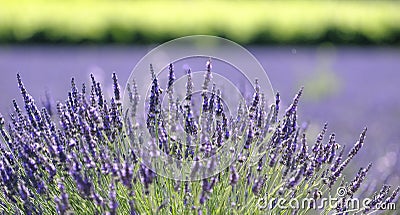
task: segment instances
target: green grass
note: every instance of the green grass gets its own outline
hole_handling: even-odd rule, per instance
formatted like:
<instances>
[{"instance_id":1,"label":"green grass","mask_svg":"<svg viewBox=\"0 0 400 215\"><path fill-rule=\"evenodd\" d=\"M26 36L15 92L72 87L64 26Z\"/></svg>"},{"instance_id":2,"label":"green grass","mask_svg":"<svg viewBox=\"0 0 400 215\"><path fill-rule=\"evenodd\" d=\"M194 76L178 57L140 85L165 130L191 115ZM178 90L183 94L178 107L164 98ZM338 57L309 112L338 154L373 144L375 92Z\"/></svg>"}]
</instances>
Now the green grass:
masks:
<instances>
[{"instance_id":1,"label":"green grass","mask_svg":"<svg viewBox=\"0 0 400 215\"><path fill-rule=\"evenodd\" d=\"M18 1L0 0L0 42L5 43L29 42L92 43L151 43L164 41L181 36L195 34L209 34L223 36L243 44L266 43L316 43L327 41L338 43L377 44L399 44L400 38L400 3L393 1L388 2L374 1L356 1L352 2L342 1L298 1L290 2L286 1L272 2L258 1L254 2L240 1L231 2L223 1L174 1L170 2L114 1L105 0L99 1L86 0L82 1L48 1L44 0Z\"/></svg>"}]
</instances>

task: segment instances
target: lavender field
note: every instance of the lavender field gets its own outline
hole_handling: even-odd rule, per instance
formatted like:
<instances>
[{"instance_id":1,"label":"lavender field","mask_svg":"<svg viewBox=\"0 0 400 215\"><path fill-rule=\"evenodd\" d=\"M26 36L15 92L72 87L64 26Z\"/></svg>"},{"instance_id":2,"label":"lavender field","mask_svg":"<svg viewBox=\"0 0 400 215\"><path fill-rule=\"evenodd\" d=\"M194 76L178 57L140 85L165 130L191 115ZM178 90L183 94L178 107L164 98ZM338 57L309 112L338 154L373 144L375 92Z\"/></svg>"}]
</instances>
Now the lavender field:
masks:
<instances>
[{"instance_id":1,"label":"lavender field","mask_svg":"<svg viewBox=\"0 0 400 215\"><path fill-rule=\"evenodd\" d=\"M266 70L275 91L280 91L283 102L289 102L300 86L305 86L304 96L299 109L300 122L310 122L310 131L314 138L325 122L329 123L329 131L337 134L338 142L350 145L354 143L364 126L369 127L365 147L355 159L354 167L357 168L371 161L375 163L371 171L378 176L395 184L399 184L400 168L400 161L398 157L400 153L400 50L396 48L384 47L333 47L329 46L311 47L288 47L248 47ZM35 99L41 98L44 102L47 93L55 105L57 101L66 97L65 93L69 89L70 79L73 75L78 83L90 81L90 73L94 73L110 95L112 94L112 84L109 80L114 70L119 76L120 84L125 84L133 67L152 47L92 46L81 47L25 46L1 46L0 51L0 71L2 75L0 82L0 111L5 115L13 109L11 101L15 98L21 102L16 80L16 74L20 73L28 89ZM370 180L378 179L370 176Z\"/></svg>"},{"instance_id":2,"label":"lavender field","mask_svg":"<svg viewBox=\"0 0 400 215\"><path fill-rule=\"evenodd\" d=\"M396 166L397 157L400 152L400 85L400 50L395 48L319 47L287 47L249 47L249 49L261 63L267 72L274 90L280 92L283 101L289 101L300 86L305 86L305 91L299 112L302 121L311 121L311 128L318 132L324 122L328 122L330 131L336 132L340 142L351 144L365 125L369 128L366 146L358 160L361 163L378 160L375 171L383 171L389 168L397 168L396 172L400 172L399 161ZM14 46L2 46L0 50L0 69L2 76L0 80L1 99L0 110L4 115L12 110L11 99L20 99L16 80L16 73L20 73L32 95L36 98L45 98L47 90L54 101L65 98L72 76L76 78L78 82L89 82L89 73L94 73L108 90L110 96L112 92L111 82L108 81L114 71L118 73L121 84L125 84L134 65L153 47L124 47L120 46L100 47L68 47L34 46L30 47Z\"/></svg>"}]
</instances>

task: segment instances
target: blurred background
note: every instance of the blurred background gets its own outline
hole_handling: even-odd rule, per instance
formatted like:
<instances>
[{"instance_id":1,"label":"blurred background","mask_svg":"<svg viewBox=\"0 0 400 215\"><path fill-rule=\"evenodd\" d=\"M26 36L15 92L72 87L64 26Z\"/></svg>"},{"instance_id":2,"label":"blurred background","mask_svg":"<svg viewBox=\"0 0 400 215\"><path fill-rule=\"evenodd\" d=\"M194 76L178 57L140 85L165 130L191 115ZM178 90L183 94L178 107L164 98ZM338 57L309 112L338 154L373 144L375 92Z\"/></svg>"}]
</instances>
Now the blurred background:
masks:
<instances>
[{"instance_id":1,"label":"blurred background","mask_svg":"<svg viewBox=\"0 0 400 215\"><path fill-rule=\"evenodd\" d=\"M150 50L163 42L186 35L205 34L224 37L243 45L259 60L267 72L274 89L280 92L285 105L289 104L300 86L306 86L299 110L299 120L310 123L309 141L313 141L325 122L329 122L329 132L335 132L339 143L351 146L358 138L364 126L368 127L367 140L364 148L352 164L354 172L347 172L353 178L358 168L373 162L371 182L382 179L398 185L400 180L400 77L400 3L396 1L191 1L67 0L0 0L0 112L6 115L12 110L11 100L15 98L21 103L15 75L20 73L28 89L39 104L49 98L54 102L66 99L71 76L75 77L78 83L88 81L90 73L94 73L111 94L111 74L115 71L119 75L120 83L124 86L135 64Z\"/></svg>"}]
</instances>

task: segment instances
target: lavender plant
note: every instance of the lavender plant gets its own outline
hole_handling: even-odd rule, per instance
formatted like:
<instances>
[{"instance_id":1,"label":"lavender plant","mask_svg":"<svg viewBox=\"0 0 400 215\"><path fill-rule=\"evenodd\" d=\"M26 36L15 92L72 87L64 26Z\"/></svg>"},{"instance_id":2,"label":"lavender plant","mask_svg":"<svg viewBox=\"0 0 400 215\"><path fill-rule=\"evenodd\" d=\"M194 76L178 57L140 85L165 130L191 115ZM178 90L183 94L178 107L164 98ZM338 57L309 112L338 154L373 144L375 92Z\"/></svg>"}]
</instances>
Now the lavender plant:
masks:
<instances>
[{"instance_id":1,"label":"lavender plant","mask_svg":"<svg viewBox=\"0 0 400 215\"><path fill-rule=\"evenodd\" d=\"M291 105L281 114L280 95L276 93L275 104L266 107L266 99L257 84L253 98L245 104L239 105L235 116L228 117L221 98L221 92L212 82L211 62L207 62L207 71L202 88L202 102L197 109L193 107L191 71L187 72L187 90L182 105L174 95L175 75L173 65L169 66L168 83L165 90L168 100L167 107L161 105L162 88L155 73L151 70L152 83L145 122L139 119L136 112L140 99L135 82L127 84L129 106L122 106L120 89L117 76L113 74L114 97L107 101L100 84L92 74L90 88L83 84L79 90L73 78L66 100L58 103L56 113L47 105L40 110L17 74L17 79L23 100L23 109L13 100L14 111L10 115L10 123L5 123L4 117L0 116L1 149L0 156L0 173L1 177L0 214L196 214L309 214L314 212L326 214L347 214L349 209L346 200L363 192L363 183L372 164L360 169L354 178L348 181L344 180L344 171L364 144L367 128L363 130L358 141L353 145L346 156L344 146L338 144L333 133L327 137L327 123L323 128L314 142L307 140L306 128L297 122L297 108L303 88L297 93ZM209 163L196 162L216 154L219 148L229 143L239 143L240 148L230 148L232 162L224 170L198 180L174 180L158 175L143 159L150 159L134 149L136 145L146 144L142 134L148 131L153 141L153 147L175 159L195 161L191 174L196 175L201 166L211 172L215 170L217 161L212 159ZM378 210L377 205L384 203L388 204L396 201L400 188L390 189L389 184L384 186L371 197L368 207L360 208L357 213L370 213ZM289 208L289 200L311 198L317 201L329 195L339 199L337 204L317 210L316 204L311 204L306 208ZM343 196L335 191L338 186L347 188ZM278 198L287 199L283 206L278 204ZM154 150L149 156L156 158L158 153ZM262 204L266 202L271 202L266 207Z\"/></svg>"}]
</instances>

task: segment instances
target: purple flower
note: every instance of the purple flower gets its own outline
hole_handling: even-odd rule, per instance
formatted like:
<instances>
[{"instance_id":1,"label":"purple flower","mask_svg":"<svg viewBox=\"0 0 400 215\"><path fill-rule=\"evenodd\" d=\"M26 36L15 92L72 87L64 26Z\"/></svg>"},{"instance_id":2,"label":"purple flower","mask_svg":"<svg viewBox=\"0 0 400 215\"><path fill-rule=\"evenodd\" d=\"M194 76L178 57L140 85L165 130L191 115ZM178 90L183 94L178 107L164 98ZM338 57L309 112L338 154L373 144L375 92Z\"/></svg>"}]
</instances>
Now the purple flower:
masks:
<instances>
[{"instance_id":1,"label":"purple flower","mask_svg":"<svg viewBox=\"0 0 400 215\"><path fill-rule=\"evenodd\" d=\"M60 197L55 197L55 199L54 199L56 203L57 211L60 214L67 214L67 212L70 208L69 199L69 195L66 193L64 185L61 181L59 182L58 183L58 187L60 191L61 195Z\"/></svg>"},{"instance_id":2,"label":"purple flower","mask_svg":"<svg viewBox=\"0 0 400 215\"><path fill-rule=\"evenodd\" d=\"M252 187L252 191L255 195L259 195L261 190L263 187L265 182L265 178L261 177L258 177L260 178L256 179Z\"/></svg>"},{"instance_id":3,"label":"purple flower","mask_svg":"<svg viewBox=\"0 0 400 215\"><path fill-rule=\"evenodd\" d=\"M203 89L202 95L204 100L208 100L206 98L208 88L210 83L212 79L212 73L211 71L212 67L211 58L207 61L206 66L206 74L204 76L204 81L202 87L202 91Z\"/></svg>"},{"instance_id":4,"label":"purple flower","mask_svg":"<svg viewBox=\"0 0 400 215\"><path fill-rule=\"evenodd\" d=\"M350 185L349 189L347 189L348 194L353 194L359 189L361 184L364 180L366 175L370 168L371 168L372 164L371 163L365 168L361 168L358 173L354 180L350 183Z\"/></svg>"},{"instance_id":5,"label":"purple flower","mask_svg":"<svg viewBox=\"0 0 400 215\"><path fill-rule=\"evenodd\" d=\"M115 182L113 179L110 185L109 198L109 205L110 211L109 211L111 215L116 215L117 213L118 203L116 197Z\"/></svg>"},{"instance_id":6,"label":"purple flower","mask_svg":"<svg viewBox=\"0 0 400 215\"><path fill-rule=\"evenodd\" d=\"M306 164L305 164L301 166L297 171L295 175L288 180L287 185L289 188L293 188L296 184L298 184L301 178L305 172L306 166Z\"/></svg>"},{"instance_id":7,"label":"purple flower","mask_svg":"<svg viewBox=\"0 0 400 215\"><path fill-rule=\"evenodd\" d=\"M239 178L239 174L237 173L236 168L232 165L230 168L231 172L230 177L230 184L231 186L235 186L237 183Z\"/></svg>"},{"instance_id":8,"label":"purple flower","mask_svg":"<svg viewBox=\"0 0 400 215\"><path fill-rule=\"evenodd\" d=\"M367 130L367 128L364 128L364 129L360 136L359 140L355 143L353 147L350 151L348 155L348 157L352 157L351 158L355 156L363 145L365 138Z\"/></svg>"},{"instance_id":9,"label":"purple flower","mask_svg":"<svg viewBox=\"0 0 400 215\"><path fill-rule=\"evenodd\" d=\"M112 75L113 82L114 96L116 101L119 101L120 99L120 88L117 77L116 73L114 72Z\"/></svg>"}]
</instances>

